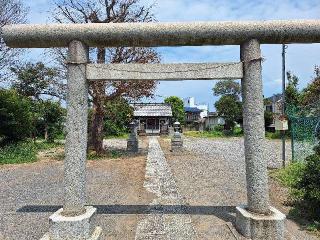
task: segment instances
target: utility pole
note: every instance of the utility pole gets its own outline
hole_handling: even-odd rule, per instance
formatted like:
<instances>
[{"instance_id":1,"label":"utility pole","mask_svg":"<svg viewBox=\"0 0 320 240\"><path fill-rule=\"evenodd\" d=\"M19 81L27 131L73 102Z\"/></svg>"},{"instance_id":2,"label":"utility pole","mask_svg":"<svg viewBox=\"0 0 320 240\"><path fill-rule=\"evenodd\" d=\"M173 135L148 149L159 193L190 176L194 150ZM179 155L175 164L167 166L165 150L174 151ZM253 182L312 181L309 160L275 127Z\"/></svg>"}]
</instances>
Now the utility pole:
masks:
<instances>
[{"instance_id":1,"label":"utility pole","mask_svg":"<svg viewBox=\"0 0 320 240\"><path fill-rule=\"evenodd\" d=\"M286 70L285 66L286 62L286 53L287 45L283 44L282 45L282 116L286 115L285 114L285 90L286 86L285 82L286 76ZM283 169L285 166L285 156L286 158L285 149L285 130L283 130L281 131L282 139L282 163Z\"/></svg>"}]
</instances>

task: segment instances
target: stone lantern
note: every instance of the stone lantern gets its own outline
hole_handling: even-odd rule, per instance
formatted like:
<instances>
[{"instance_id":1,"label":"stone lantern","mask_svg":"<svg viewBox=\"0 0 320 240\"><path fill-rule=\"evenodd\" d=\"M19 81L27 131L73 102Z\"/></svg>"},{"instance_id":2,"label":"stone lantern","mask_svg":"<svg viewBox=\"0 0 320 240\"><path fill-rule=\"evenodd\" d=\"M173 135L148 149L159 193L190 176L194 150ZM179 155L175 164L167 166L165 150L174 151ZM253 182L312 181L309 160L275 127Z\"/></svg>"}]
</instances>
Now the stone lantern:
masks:
<instances>
[{"instance_id":1,"label":"stone lantern","mask_svg":"<svg viewBox=\"0 0 320 240\"><path fill-rule=\"evenodd\" d=\"M138 136L137 131L138 125L137 121L132 121L129 125L130 130L130 134L128 139L127 140L127 151L133 153L137 153L138 151Z\"/></svg>"},{"instance_id":2,"label":"stone lantern","mask_svg":"<svg viewBox=\"0 0 320 240\"><path fill-rule=\"evenodd\" d=\"M171 140L171 150L173 151L177 151L182 150L183 145L183 141L182 136L180 132L181 126L179 122L175 122L173 125L174 129L174 133Z\"/></svg>"}]
</instances>

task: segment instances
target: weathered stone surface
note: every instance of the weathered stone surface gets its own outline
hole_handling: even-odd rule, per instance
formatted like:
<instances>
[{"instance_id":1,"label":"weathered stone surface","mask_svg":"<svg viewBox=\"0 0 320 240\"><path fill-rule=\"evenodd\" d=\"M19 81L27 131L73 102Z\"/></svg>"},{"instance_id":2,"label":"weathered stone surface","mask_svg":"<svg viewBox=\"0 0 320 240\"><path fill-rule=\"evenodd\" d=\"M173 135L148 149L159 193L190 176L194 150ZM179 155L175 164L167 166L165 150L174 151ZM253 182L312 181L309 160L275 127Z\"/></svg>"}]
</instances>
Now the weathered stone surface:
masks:
<instances>
[{"instance_id":1,"label":"weathered stone surface","mask_svg":"<svg viewBox=\"0 0 320 240\"><path fill-rule=\"evenodd\" d=\"M6 43L9 47L30 48L63 47L67 47L72 40L77 39L92 47L98 47L139 46L143 47L154 46L207 45L232 45L241 44L249 39L254 38L258 39L261 43L266 44L295 43L313 43L320 42L320 20L276 20L274 21L243 21L215 22L171 23L121 23L93 24L74 24L10 25L3 28L3 36Z\"/></svg>"},{"instance_id":2,"label":"weathered stone surface","mask_svg":"<svg viewBox=\"0 0 320 240\"><path fill-rule=\"evenodd\" d=\"M155 239L159 240L170 239L179 239L190 240L197 239L197 235L194 229L190 215L185 213L184 200L179 191L173 174L167 162L164 154L156 137L149 137L149 143L144 186L147 190L156 196L150 205L149 214L143 216L137 226L135 240L151 240ZM173 214L166 214L170 212Z\"/></svg>"},{"instance_id":3,"label":"weathered stone surface","mask_svg":"<svg viewBox=\"0 0 320 240\"><path fill-rule=\"evenodd\" d=\"M183 140L182 136L180 132L174 132L174 133L171 140L171 150L174 151L178 151L182 150L183 146Z\"/></svg>"},{"instance_id":4,"label":"weathered stone surface","mask_svg":"<svg viewBox=\"0 0 320 240\"><path fill-rule=\"evenodd\" d=\"M138 140L134 140L128 139L127 142L127 151L133 153L137 153L138 151Z\"/></svg>"},{"instance_id":5,"label":"weathered stone surface","mask_svg":"<svg viewBox=\"0 0 320 240\"><path fill-rule=\"evenodd\" d=\"M284 234L285 220L286 216L274 208L270 208L271 215L260 215L249 212L245 209L245 206L240 206L236 208L236 227L239 232L246 237L250 238L253 240L284 240Z\"/></svg>"},{"instance_id":6,"label":"weathered stone surface","mask_svg":"<svg viewBox=\"0 0 320 240\"><path fill-rule=\"evenodd\" d=\"M133 153L137 153L139 149L139 143L137 131L138 125L139 124L135 121L134 121L129 124L130 130L130 134L128 139L127 140L127 151Z\"/></svg>"},{"instance_id":7,"label":"weathered stone surface","mask_svg":"<svg viewBox=\"0 0 320 240\"><path fill-rule=\"evenodd\" d=\"M87 64L87 79L90 80L183 80L190 80L201 79L205 80L218 79L240 79L243 77L242 70L242 63L187 63L183 64Z\"/></svg>"},{"instance_id":8,"label":"weathered stone surface","mask_svg":"<svg viewBox=\"0 0 320 240\"><path fill-rule=\"evenodd\" d=\"M63 209L60 209L49 217L50 223L50 227L49 232L40 240L99 240L101 235L101 228L99 227L94 228L91 223L92 218L96 212L96 208L90 206L86 206L84 214L72 217L67 217L62 215Z\"/></svg>"},{"instance_id":9,"label":"weathered stone surface","mask_svg":"<svg viewBox=\"0 0 320 240\"><path fill-rule=\"evenodd\" d=\"M269 213L269 199L268 186L267 163L266 159L264 157L263 149L265 130L264 125L263 93L261 71L261 54L260 45L257 40L251 40L241 45L241 59L244 63L244 76L241 82L242 86L243 110L243 119L244 139L246 168L247 188L248 204L248 209L253 212L264 214Z\"/></svg>"},{"instance_id":10,"label":"weathered stone surface","mask_svg":"<svg viewBox=\"0 0 320 240\"><path fill-rule=\"evenodd\" d=\"M84 210L84 206L86 202L86 171L87 137L88 107L88 85L85 74L86 68L85 64L88 60L88 47L78 41L71 41L69 48L68 80L67 113L67 120L66 125L67 133L65 147L64 175L65 197L64 210L66 214L81 214Z\"/></svg>"}]
</instances>

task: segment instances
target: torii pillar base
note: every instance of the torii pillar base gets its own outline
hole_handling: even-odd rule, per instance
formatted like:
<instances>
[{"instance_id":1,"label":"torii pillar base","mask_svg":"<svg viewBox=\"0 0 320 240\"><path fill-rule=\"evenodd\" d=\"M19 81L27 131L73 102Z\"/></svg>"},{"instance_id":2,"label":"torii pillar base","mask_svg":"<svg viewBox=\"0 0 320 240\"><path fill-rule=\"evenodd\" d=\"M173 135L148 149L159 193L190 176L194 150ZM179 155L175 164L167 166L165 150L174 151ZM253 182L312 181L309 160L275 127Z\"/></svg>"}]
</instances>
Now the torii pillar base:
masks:
<instances>
[{"instance_id":1,"label":"torii pillar base","mask_svg":"<svg viewBox=\"0 0 320 240\"><path fill-rule=\"evenodd\" d=\"M44 235L40 240L100 240L101 238L102 229L99 227L94 227L91 221L93 217L96 212L96 208L90 206L86 206L85 209L86 210L83 214L76 216L66 216L62 215L63 208L60 209L52 215L51 215L49 219L50 225L49 232Z\"/></svg>"},{"instance_id":2,"label":"torii pillar base","mask_svg":"<svg viewBox=\"0 0 320 240\"><path fill-rule=\"evenodd\" d=\"M236 227L237 231L247 238L254 240L284 240L284 234L285 222L286 216L276 209L272 207L270 209L270 215L262 215L253 213L248 211L245 206L237 206L236 209Z\"/></svg>"}]
</instances>

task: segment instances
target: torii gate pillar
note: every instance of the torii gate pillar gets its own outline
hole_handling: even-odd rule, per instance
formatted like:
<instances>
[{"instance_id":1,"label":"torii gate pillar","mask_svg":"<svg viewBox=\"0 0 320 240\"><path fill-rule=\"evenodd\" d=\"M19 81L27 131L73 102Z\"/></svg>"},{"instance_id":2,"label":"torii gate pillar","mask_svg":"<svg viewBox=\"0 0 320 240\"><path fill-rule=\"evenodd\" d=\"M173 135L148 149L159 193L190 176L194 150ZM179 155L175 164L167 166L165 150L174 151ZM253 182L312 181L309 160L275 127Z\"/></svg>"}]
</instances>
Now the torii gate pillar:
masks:
<instances>
[{"instance_id":1,"label":"torii gate pillar","mask_svg":"<svg viewBox=\"0 0 320 240\"><path fill-rule=\"evenodd\" d=\"M91 221L97 209L91 206L85 206L86 202L86 166L88 107L88 84L86 76L86 65L88 62L88 47L79 41L73 41L69 44L68 55L68 81L67 85L68 89L67 104L67 132L65 148L64 175L64 206L52 215L50 217L50 227L49 232L40 240L96 240L100 239L102 230L100 227L93 227Z\"/></svg>"},{"instance_id":2,"label":"torii gate pillar","mask_svg":"<svg viewBox=\"0 0 320 240\"><path fill-rule=\"evenodd\" d=\"M244 136L245 154L248 206L240 206L236 208L236 224L237 230L245 236L252 239L279 240L284 239L284 225L285 215L269 205L268 177L267 164L263 149L265 137L264 120L263 97L262 78L261 73L262 69L261 64L262 57L261 56L260 44L258 40L252 39L241 45L240 50L241 60L243 63L243 77L241 82L242 86L243 110L243 120Z\"/></svg>"}]
</instances>

